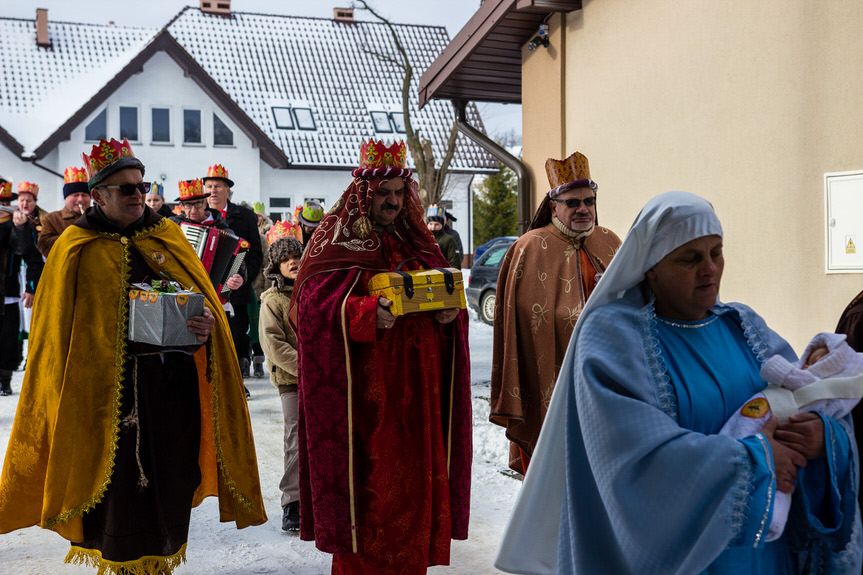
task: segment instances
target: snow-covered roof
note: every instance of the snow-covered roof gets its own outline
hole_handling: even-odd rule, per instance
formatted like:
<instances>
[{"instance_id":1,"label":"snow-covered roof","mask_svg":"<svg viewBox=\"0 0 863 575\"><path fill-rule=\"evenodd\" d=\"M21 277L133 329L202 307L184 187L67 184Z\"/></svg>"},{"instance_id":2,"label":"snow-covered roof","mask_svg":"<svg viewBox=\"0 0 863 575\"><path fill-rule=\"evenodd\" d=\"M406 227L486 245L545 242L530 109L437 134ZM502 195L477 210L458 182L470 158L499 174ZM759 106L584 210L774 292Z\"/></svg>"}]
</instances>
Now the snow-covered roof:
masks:
<instances>
[{"instance_id":1,"label":"snow-covered roof","mask_svg":"<svg viewBox=\"0 0 863 575\"><path fill-rule=\"evenodd\" d=\"M36 46L35 20L0 18L0 130L22 145L22 156L44 153L55 137L94 106L94 99L110 97L110 83L140 64L144 50L168 49L175 59L189 56L197 66L192 67L200 82L213 84L228 97L230 106L253 125L265 144L296 167L355 167L360 142L372 136L387 141L405 139L405 134L381 129L397 125L401 108L402 69L393 62L398 57L387 25L377 22L340 22L331 19L240 13L227 17L208 14L187 6L163 30L49 21L50 48ZM412 123L422 138L430 140L439 164L455 113L449 101L434 101L417 111L417 85L423 71L450 41L444 27L397 24L393 25L410 58L415 73L410 98ZM450 170L473 172L497 169L493 157L461 134ZM315 129L300 129L296 121L307 108ZM467 108L467 121L482 129L477 109L471 103ZM376 131L372 112L379 123Z\"/></svg>"},{"instance_id":2,"label":"snow-covered roof","mask_svg":"<svg viewBox=\"0 0 863 575\"><path fill-rule=\"evenodd\" d=\"M389 29L380 22L341 22L330 19L242 13L234 13L229 17L208 14L188 7L166 29L179 43L278 146L295 166L356 166L360 141L373 135L386 140L403 139L405 134L376 132L371 112L401 112L402 69L391 61L398 57ZM450 102L436 101L417 111L417 88L421 73L448 44L449 38L444 27L395 24L395 28L415 71L410 97L412 125L433 143L435 157L440 160L455 113ZM490 155L461 135L451 169L470 170L497 167ZM316 126L315 130L277 128L273 107L311 108ZM472 124L482 126L475 106L468 106L468 119Z\"/></svg>"},{"instance_id":3,"label":"snow-covered roof","mask_svg":"<svg viewBox=\"0 0 863 575\"><path fill-rule=\"evenodd\" d=\"M51 21L49 27L50 47L39 47L36 43L36 28L34 20L0 18L0 126L23 147L24 154L29 154L93 97L95 92L118 74L158 33L159 29L96 25Z\"/></svg>"}]
</instances>

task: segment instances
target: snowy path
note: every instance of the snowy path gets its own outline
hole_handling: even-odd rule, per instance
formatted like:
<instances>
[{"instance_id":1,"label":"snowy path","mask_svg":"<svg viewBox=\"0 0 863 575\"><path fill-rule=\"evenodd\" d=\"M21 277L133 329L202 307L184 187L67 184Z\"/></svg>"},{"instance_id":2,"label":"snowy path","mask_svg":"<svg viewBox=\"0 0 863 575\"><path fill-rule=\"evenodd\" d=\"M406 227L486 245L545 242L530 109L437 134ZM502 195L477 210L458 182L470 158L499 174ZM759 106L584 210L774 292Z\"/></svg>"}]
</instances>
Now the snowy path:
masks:
<instances>
[{"instance_id":1,"label":"snowy path","mask_svg":"<svg viewBox=\"0 0 863 575\"><path fill-rule=\"evenodd\" d=\"M285 573L300 575L322 575L330 573L330 555L316 551L313 544L281 531L278 483L282 472L282 416L277 392L266 379L252 379L246 381L252 395L249 405L253 424L259 468L269 521L261 526L238 530L231 524L219 524L216 499L210 497L199 507L193 510L186 563L175 571L176 575L211 574L234 575ZM491 328L479 322L471 311L470 339L474 417L474 453L470 536L468 541L453 541L451 566L430 568L430 575L464 575L502 573L491 566L502 531L521 483L499 473L506 467L507 445L502 429L487 422L492 340ZM53 532L33 527L0 536L0 561L4 573L34 575L92 575L94 569L63 564L69 543ZM16 371L13 381L14 396L0 398L0 462L5 455L23 373Z\"/></svg>"}]
</instances>

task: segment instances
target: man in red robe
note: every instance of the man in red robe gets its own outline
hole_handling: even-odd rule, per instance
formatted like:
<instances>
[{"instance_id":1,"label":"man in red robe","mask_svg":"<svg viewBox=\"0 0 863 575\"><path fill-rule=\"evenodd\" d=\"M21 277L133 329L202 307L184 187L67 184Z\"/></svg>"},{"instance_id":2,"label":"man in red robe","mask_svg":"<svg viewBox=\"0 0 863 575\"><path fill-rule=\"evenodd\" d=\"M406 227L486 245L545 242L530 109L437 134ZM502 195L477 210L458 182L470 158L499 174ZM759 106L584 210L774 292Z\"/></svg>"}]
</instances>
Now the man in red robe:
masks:
<instances>
[{"instance_id":1,"label":"man in red robe","mask_svg":"<svg viewBox=\"0 0 863 575\"><path fill-rule=\"evenodd\" d=\"M410 170L404 169L405 149L403 142L387 148L380 142L369 141L361 147L361 162L348 189L318 225L303 255L291 315L298 337L301 539L314 540L319 549L333 554L332 574L425 573L428 566L449 564L450 539L466 539L468 526L472 427L466 312L450 309L393 316L388 309L390 300L369 295L366 284L375 274L394 270L402 263L402 270L448 266L423 220L423 211Z\"/></svg>"}]
</instances>

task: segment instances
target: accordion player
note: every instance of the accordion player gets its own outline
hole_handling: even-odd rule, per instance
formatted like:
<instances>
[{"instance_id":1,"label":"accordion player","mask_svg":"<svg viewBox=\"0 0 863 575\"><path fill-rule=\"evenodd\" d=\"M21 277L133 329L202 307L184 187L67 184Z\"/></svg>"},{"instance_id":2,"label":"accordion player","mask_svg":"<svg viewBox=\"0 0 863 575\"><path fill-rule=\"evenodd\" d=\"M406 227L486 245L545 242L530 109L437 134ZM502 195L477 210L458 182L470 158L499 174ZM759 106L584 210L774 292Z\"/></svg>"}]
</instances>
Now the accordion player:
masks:
<instances>
[{"instance_id":1,"label":"accordion player","mask_svg":"<svg viewBox=\"0 0 863 575\"><path fill-rule=\"evenodd\" d=\"M180 223L181 229L202 262L222 303L227 303L231 290L225 285L228 279L239 272L249 248L248 242L236 235L229 229L223 229L184 221Z\"/></svg>"}]
</instances>

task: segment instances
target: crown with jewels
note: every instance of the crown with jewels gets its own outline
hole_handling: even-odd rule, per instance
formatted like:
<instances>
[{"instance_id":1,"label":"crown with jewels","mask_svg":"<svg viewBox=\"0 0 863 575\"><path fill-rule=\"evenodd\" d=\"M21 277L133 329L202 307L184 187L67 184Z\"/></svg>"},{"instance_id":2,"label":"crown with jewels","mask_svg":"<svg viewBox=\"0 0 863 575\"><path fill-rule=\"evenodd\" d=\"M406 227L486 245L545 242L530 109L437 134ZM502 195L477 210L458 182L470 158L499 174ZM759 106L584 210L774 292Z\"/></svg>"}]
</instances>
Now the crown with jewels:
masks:
<instances>
[{"instance_id":1,"label":"crown with jewels","mask_svg":"<svg viewBox=\"0 0 863 575\"><path fill-rule=\"evenodd\" d=\"M0 201L9 201L17 198L17 194L12 194L12 182L0 179Z\"/></svg>"},{"instance_id":2,"label":"crown with jewels","mask_svg":"<svg viewBox=\"0 0 863 575\"><path fill-rule=\"evenodd\" d=\"M39 186L33 182L23 181L18 184L17 191L19 193L27 193L32 194L37 199L39 191Z\"/></svg>"},{"instance_id":3,"label":"crown with jewels","mask_svg":"<svg viewBox=\"0 0 863 575\"><path fill-rule=\"evenodd\" d=\"M74 166L70 166L65 169L64 174L64 183L86 183L89 178L85 169Z\"/></svg>"},{"instance_id":4,"label":"crown with jewels","mask_svg":"<svg viewBox=\"0 0 863 575\"><path fill-rule=\"evenodd\" d=\"M183 201L199 199L209 196L211 194L205 194L202 179L194 179L190 180L181 181L178 183L180 195L177 201Z\"/></svg>"},{"instance_id":5,"label":"crown with jewels","mask_svg":"<svg viewBox=\"0 0 863 575\"><path fill-rule=\"evenodd\" d=\"M352 173L353 177L362 176L366 177L379 176L393 176L410 177L412 171L405 168L406 160L406 147L403 141L396 142L387 147L382 141L373 140L363 141L360 148L360 155L359 166Z\"/></svg>"},{"instance_id":6,"label":"crown with jewels","mask_svg":"<svg viewBox=\"0 0 863 575\"><path fill-rule=\"evenodd\" d=\"M90 155L84 154L82 155L89 177L89 189L93 188L110 175L122 169L134 167L144 172L144 164L134 156L130 144L125 137L121 143L113 138L109 141L101 139L99 143L93 147Z\"/></svg>"},{"instance_id":7,"label":"crown with jewels","mask_svg":"<svg viewBox=\"0 0 863 575\"><path fill-rule=\"evenodd\" d=\"M298 226L290 221L281 220L274 223L266 234L268 245L272 245L276 240L287 237L296 238L300 235Z\"/></svg>"}]
</instances>

